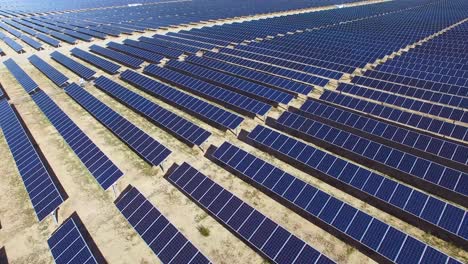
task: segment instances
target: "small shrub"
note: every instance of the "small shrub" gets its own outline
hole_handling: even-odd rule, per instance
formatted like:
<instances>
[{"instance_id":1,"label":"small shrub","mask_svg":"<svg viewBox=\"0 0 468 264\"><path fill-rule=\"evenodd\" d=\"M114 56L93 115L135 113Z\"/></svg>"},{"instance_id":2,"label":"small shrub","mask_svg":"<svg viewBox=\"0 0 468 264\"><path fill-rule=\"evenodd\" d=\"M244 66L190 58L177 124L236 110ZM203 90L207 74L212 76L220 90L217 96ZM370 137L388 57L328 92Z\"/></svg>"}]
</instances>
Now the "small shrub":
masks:
<instances>
[{"instance_id":1,"label":"small shrub","mask_svg":"<svg viewBox=\"0 0 468 264\"><path fill-rule=\"evenodd\" d=\"M197 227L198 230L202 236L207 237L210 235L210 230L208 228L201 225Z\"/></svg>"}]
</instances>

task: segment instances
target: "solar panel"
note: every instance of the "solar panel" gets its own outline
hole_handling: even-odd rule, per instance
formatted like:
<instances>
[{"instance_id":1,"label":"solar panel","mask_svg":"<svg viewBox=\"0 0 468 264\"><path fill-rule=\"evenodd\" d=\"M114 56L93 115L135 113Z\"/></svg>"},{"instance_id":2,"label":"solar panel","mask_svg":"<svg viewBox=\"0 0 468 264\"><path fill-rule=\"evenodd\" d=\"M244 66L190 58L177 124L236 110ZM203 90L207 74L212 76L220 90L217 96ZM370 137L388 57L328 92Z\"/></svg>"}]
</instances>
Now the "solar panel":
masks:
<instances>
[{"instance_id":1,"label":"solar panel","mask_svg":"<svg viewBox=\"0 0 468 264\"><path fill-rule=\"evenodd\" d=\"M95 45L90 46L90 51L100 55L118 62L131 68L135 69L140 67L140 66L144 61L140 59L109 49Z\"/></svg>"},{"instance_id":2,"label":"solar panel","mask_svg":"<svg viewBox=\"0 0 468 264\"><path fill-rule=\"evenodd\" d=\"M22 46L12 39L8 37L4 37L3 40L7 45L15 51L15 52L20 53L24 52L24 50Z\"/></svg>"},{"instance_id":3,"label":"solar panel","mask_svg":"<svg viewBox=\"0 0 468 264\"><path fill-rule=\"evenodd\" d=\"M320 98L321 100L344 106L358 111L370 114L374 116L382 118L389 121L417 128L429 132L442 135L456 139L468 141L468 129L463 126L454 124L408 112L382 105L333 92L326 90Z\"/></svg>"},{"instance_id":4,"label":"solar panel","mask_svg":"<svg viewBox=\"0 0 468 264\"><path fill-rule=\"evenodd\" d=\"M39 221L43 220L46 216L52 213L63 203L64 199L63 195L58 189L56 184L50 175L37 151L32 143L13 109L8 103L6 99L0 101L0 126L6 141L15 161L17 168L25 186L37 217Z\"/></svg>"},{"instance_id":5,"label":"solar panel","mask_svg":"<svg viewBox=\"0 0 468 264\"><path fill-rule=\"evenodd\" d=\"M71 51L72 56L74 56L83 60L89 63L110 74L115 74L119 71L120 67L120 66L112 62L106 60L94 55L82 50L77 48L73 48Z\"/></svg>"},{"instance_id":6,"label":"solar panel","mask_svg":"<svg viewBox=\"0 0 468 264\"><path fill-rule=\"evenodd\" d=\"M371 256L377 257L377 261L401 263L407 263L409 259L425 259L429 262L437 262L441 263L452 262L459 262L445 254L383 222L326 193L272 165L233 145L225 142L212 154L212 158L224 167L251 183L275 197L278 201L309 219L314 219L314 223L318 223L323 227L337 235L351 241L365 251L370 251ZM192 177L194 181L197 177Z\"/></svg>"},{"instance_id":7,"label":"solar panel","mask_svg":"<svg viewBox=\"0 0 468 264\"><path fill-rule=\"evenodd\" d=\"M372 135L370 138L377 140L384 144L398 147L398 148L441 163L448 166L457 167L461 164L468 165L468 148L460 144L455 143L389 124L347 111L343 110L339 108L312 100L308 100L297 110L290 108L294 112L305 116L311 118L319 117L332 122L334 126L346 129L351 128L353 133L365 136Z\"/></svg>"},{"instance_id":8,"label":"solar panel","mask_svg":"<svg viewBox=\"0 0 468 264\"><path fill-rule=\"evenodd\" d=\"M68 77L67 77L50 65L36 55L33 55L27 59L39 70L58 86L61 87L68 83Z\"/></svg>"},{"instance_id":9,"label":"solar panel","mask_svg":"<svg viewBox=\"0 0 468 264\"><path fill-rule=\"evenodd\" d=\"M243 118L192 96L179 91L180 90L175 89L132 71L127 70L119 76L124 80L170 104L174 105L180 109L189 113L217 128L225 130L233 130L237 128L243 120Z\"/></svg>"},{"instance_id":10,"label":"solar panel","mask_svg":"<svg viewBox=\"0 0 468 264\"><path fill-rule=\"evenodd\" d=\"M40 33L39 33L35 35L36 37L37 38L50 45L54 47L59 47L60 45L60 41L59 41L44 34Z\"/></svg>"},{"instance_id":11,"label":"solar panel","mask_svg":"<svg viewBox=\"0 0 468 264\"><path fill-rule=\"evenodd\" d=\"M38 42L30 37L25 35L22 35L21 34L20 39L26 43L30 46L37 50L43 49L42 48L42 44Z\"/></svg>"},{"instance_id":12,"label":"solar panel","mask_svg":"<svg viewBox=\"0 0 468 264\"><path fill-rule=\"evenodd\" d=\"M162 56L149 51L121 44L120 44L113 42L109 42L107 45L109 48L135 57L151 63L160 63L160 61L165 58Z\"/></svg>"},{"instance_id":13,"label":"solar panel","mask_svg":"<svg viewBox=\"0 0 468 264\"><path fill-rule=\"evenodd\" d=\"M127 46L131 46L145 50L159 54L166 57L173 58L177 58L184 54L184 52L177 50L149 44L149 43L142 42L128 39L127 39L122 42Z\"/></svg>"},{"instance_id":14,"label":"solar panel","mask_svg":"<svg viewBox=\"0 0 468 264\"><path fill-rule=\"evenodd\" d=\"M78 103L120 139L125 142L128 146L146 161L155 166L160 165L171 153L171 151L151 137L139 128L103 103L94 97L88 92L76 84L73 83L65 88L65 91Z\"/></svg>"},{"instance_id":15,"label":"solar panel","mask_svg":"<svg viewBox=\"0 0 468 264\"><path fill-rule=\"evenodd\" d=\"M310 93L314 89L310 86L297 82L268 74L227 63L202 57L190 56L185 59L185 61L229 74L248 80L272 87L273 88L296 95L301 94L306 95Z\"/></svg>"},{"instance_id":16,"label":"solar panel","mask_svg":"<svg viewBox=\"0 0 468 264\"><path fill-rule=\"evenodd\" d=\"M195 53L197 52L201 49L199 48L188 45L180 43L172 42L160 39L150 38L144 37L140 37L138 40L142 43L148 43L164 47L168 47L174 49L175 49L189 53ZM130 43L127 44L131 45Z\"/></svg>"},{"instance_id":17,"label":"solar panel","mask_svg":"<svg viewBox=\"0 0 468 264\"><path fill-rule=\"evenodd\" d=\"M54 37L58 39L73 45L77 43L77 39L73 37L66 35L65 34L54 31L50 31L49 34Z\"/></svg>"},{"instance_id":18,"label":"solar panel","mask_svg":"<svg viewBox=\"0 0 468 264\"><path fill-rule=\"evenodd\" d=\"M242 94L270 104L277 105L280 103L287 104L294 98L293 95L266 87L256 83L251 82L226 74L191 64L178 61L171 61L166 63L167 67L177 70L205 81Z\"/></svg>"},{"instance_id":19,"label":"solar panel","mask_svg":"<svg viewBox=\"0 0 468 264\"><path fill-rule=\"evenodd\" d=\"M432 224L439 231L434 234L454 237L454 241L466 244L467 233L463 228L459 228L464 221L468 221L464 212L460 209L432 196L430 196L411 187L406 186L363 167L360 167L341 158L323 151L300 141L259 125L248 135L248 139L252 141L254 145L266 151L304 171L329 182L341 186L343 190L360 197L365 196L369 202L373 202L383 210L391 210L392 214L397 209L404 212L403 216L417 225L423 222ZM427 214L433 210L440 217L443 213L444 208L451 208L447 211L459 211L449 216L453 218L449 222L456 226L452 226L439 222L439 218L434 219L432 214ZM437 210L427 205L427 201L434 201L438 205L444 205ZM407 214L412 215L410 219ZM386 205L382 206L383 201Z\"/></svg>"},{"instance_id":20,"label":"solar panel","mask_svg":"<svg viewBox=\"0 0 468 264\"><path fill-rule=\"evenodd\" d=\"M83 233L84 226L80 224L80 220L74 220L79 216L75 215L66 220L51 236L47 241L56 264L79 263L87 263L85 264L99 263L97 259L94 255L88 243L85 239Z\"/></svg>"},{"instance_id":21,"label":"solar panel","mask_svg":"<svg viewBox=\"0 0 468 264\"><path fill-rule=\"evenodd\" d=\"M107 189L115 183L124 174L116 166L88 137L42 90L32 95L33 100L54 126L69 146L93 176L103 189Z\"/></svg>"},{"instance_id":22,"label":"solar panel","mask_svg":"<svg viewBox=\"0 0 468 264\"><path fill-rule=\"evenodd\" d=\"M160 127L184 141L187 144L191 146L195 145L199 146L208 139L211 133L207 131L187 120L165 109L145 98L133 92L105 77L101 76L95 80L95 86L102 90L147 118Z\"/></svg>"},{"instance_id":23,"label":"solar panel","mask_svg":"<svg viewBox=\"0 0 468 264\"><path fill-rule=\"evenodd\" d=\"M276 128L287 132L303 139L325 147L331 151L339 151L341 155L345 156L357 162L367 161L377 167L377 169L401 180L409 183L436 194L443 196L452 201L457 201L456 196L461 196L462 204L468 194L468 188L462 186L468 184L464 179L468 176L462 172L416 156L356 135L337 128L332 127L321 122L312 120L296 114L288 112L284 112L276 121L270 120Z\"/></svg>"},{"instance_id":24,"label":"solar panel","mask_svg":"<svg viewBox=\"0 0 468 264\"><path fill-rule=\"evenodd\" d=\"M20 84L26 91L27 93L31 93L33 91L38 88L38 84L33 81L28 74L21 69L16 63L13 59L9 59L5 61L4 60L4 64L10 72Z\"/></svg>"},{"instance_id":25,"label":"solar panel","mask_svg":"<svg viewBox=\"0 0 468 264\"><path fill-rule=\"evenodd\" d=\"M96 73L96 72L81 64L73 60L57 51L54 51L51 55L52 58L59 63L86 80L91 80L89 79L93 78Z\"/></svg>"},{"instance_id":26,"label":"solar panel","mask_svg":"<svg viewBox=\"0 0 468 264\"><path fill-rule=\"evenodd\" d=\"M153 205L133 186L129 186L115 202L117 207L130 224L132 226L160 260L163 263L191 263L196 264L211 263L174 225L170 223L168 219Z\"/></svg>"},{"instance_id":27,"label":"solar panel","mask_svg":"<svg viewBox=\"0 0 468 264\"><path fill-rule=\"evenodd\" d=\"M181 88L190 92L214 101L238 112L253 117L256 115L263 116L271 109L271 106L253 99L218 87L197 79L176 72L171 70L154 65L150 65L144 68L144 73L161 79L169 83L174 84Z\"/></svg>"},{"instance_id":28,"label":"solar panel","mask_svg":"<svg viewBox=\"0 0 468 264\"><path fill-rule=\"evenodd\" d=\"M274 222L252 207L186 163L183 163L168 176L166 179L177 187L219 222L221 223L253 249L259 252L271 261L275 263L334 263L334 262L279 225Z\"/></svg>"}]
</instances>

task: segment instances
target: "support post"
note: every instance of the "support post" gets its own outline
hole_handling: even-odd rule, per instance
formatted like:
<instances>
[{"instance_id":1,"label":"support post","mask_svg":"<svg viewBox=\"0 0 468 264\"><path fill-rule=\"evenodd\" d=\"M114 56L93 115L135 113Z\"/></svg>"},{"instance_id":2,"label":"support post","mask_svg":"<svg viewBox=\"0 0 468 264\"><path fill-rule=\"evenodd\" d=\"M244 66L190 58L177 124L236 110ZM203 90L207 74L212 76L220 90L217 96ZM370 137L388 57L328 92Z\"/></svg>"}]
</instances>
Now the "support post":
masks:
<instances>
[{"instance_id":1,"label":"support post","mask_svg":"<svg viewBox=\"0 0 468 264\"><path fill-rule=\"evenodd\" d=\"M51 214L52 217L56 225L60 224L58 222L58 218L57 209L55 209Z\"/></svg>"},{"instance_id":2,"label":"support post","mask_svg":"<svg viewBox=\"0 0 468 264\"><path fill-rule=\"evenodd\" d=\"M117 193L116 189L115 184L112 184L112 191L113 189L114 198L117 198Z\"/></svg>"}]
</instances>

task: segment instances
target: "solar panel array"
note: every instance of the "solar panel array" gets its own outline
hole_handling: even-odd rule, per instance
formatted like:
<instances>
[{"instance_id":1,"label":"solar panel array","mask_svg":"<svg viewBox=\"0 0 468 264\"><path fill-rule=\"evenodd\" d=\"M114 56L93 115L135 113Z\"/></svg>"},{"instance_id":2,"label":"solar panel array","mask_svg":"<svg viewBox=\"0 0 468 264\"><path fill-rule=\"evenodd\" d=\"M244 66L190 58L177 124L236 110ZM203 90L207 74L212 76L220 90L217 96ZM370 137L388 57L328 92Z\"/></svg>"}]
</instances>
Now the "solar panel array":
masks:
<instances>
[{"instance_id":1,"label":"solar panel array","mask_svg":"<svg viewBox=\"0 0 468 264\"><path fill-rule=\"evenodd\" d=\"M140 67L140 66L144 61L142 60L125 54L109 49L95 45L90 46L90 51L110 59L127 66L135 69Z\"/></svg>"},{"instance_id":2,"label":"solar panel array","mask_svg":"<svg viewBox=\"0 0 468 264\"><path fill-rule=\"evenodd\" d=\"M168 219L153 205L133 186L129 186L115 203L117 207L131 226L132 226L160 260L163 263L191 263L196 264L211 263L174 225L170 223Z\"/></svg>"},{"instance_id":3,"label":"solar panel array","mask_svg":"<svg viewBox=\"0 0 468 264\"><path fill-rule=\"evenodd\" d=\"M75 48L70 51L72 55L85 61L110 74L115 74L119 71L120 67L119 65L101 58L99 57L77 48Z\"/></svg>"},{"instance_id":4,"label":"solar panel array","mask_svg":"<svg viewBox=\"0 0 468 264\"><path fill-rule=\"evenodd\" d=\"M86 80L91 80L89 79L93 78L96 73L95 71L73 60L59 52L55 51L51 53L51 57L56 61L66 67L79 76Z\"/></svg>"},{"instance_id":5,"label":"solar panel array","mask_svg":"<svg viewBox=\"0 0 468 264\"><path fill-rule=\"evenodd\" d=\"M109 42L107 45L109 48L117 51L123 53L127 54L151 63L159 63L164 57L155 53L147 51L146 50L120 44L113 42Z\"/></svg>"},{"instance_id":6,"label":"solar panel array","mask_svg":"<svg viewBox=\"0 0 468 264\"><path fill-rule=\"evenodd\" d=\"M56 264L79 263L84 263L89 264L96 263L100 263L95 256L92 251L82 232L83 226L78 224L74 218L75 217L71 217L63 223L51 236L47 241Z\"/></svg>"},{"instance_id":7,"label":"solar panel array","mask_svg":"<svg viewBox=\"0 0 468 264\"><path fill-rule=\"evenodd\" d=\"M229 91L208 83L174 71L154 65L150 65L144 68L144 73L178 86L179 87L190 92L219 103L238 112L253 116L258 115L263 116L272 108L269 105L239 94Z\"/></svg>"},{"instance_id":8,"label":"solar panel array","mask_svg":"<svg viewBox=\"0 0 468 264\"><path fill-rule=\"evenodd\" d=\"M211 134L211 133L192 123L161 107L140 95L129 90L115 82L105 77L101 76L95 80L95 86L133 109L137 112L148 118L160 127L168 131L188 144L192 146L194 145L199 146L205 142Z\"/></svg>"},{"instance_id":9,"label":"solar panel array","mask_svg":"<svg viewBox=\"0 0 468 264\"><path fill-rule=\"evenodd\" d=\"M107 189L113 185L119 178L123 176L123 173L90 139L57 105L53 101L47 94L42 91L33 94L32 98L36 104L57 130L69 146L93 176L103 189Z\"/></svg>"},{"instance_id":10,"label":"solar panel array","mask_svg":"<svg viewBox=\"0 0 468 264\"><path fill-rule=\"evenodd\" d=\"M32 92L38 88L38 84L32 80L30 76L20 68L16 62L12 59L9 59L3 62L4 64L10 72L20 84L28 94Z\"/></svg>"},{"instance_id":11,"label":"solar panel array","mask_svg":"<svg viewBox=\"0 0 468 264\"><path fill-rule=\"evenodd\" d=\"M324 147L333 149L340 152L340 154L358 162L366 161L374 165L377 169L403 181L410 183L428 191L443 196L452 201L458 201L455 197L461 195L460 202L467 205L465 202L468 195L468 175L462 172L416 156L408 153L353 134L348 132L296 114L288 112L284 112L277 120L273 121L276 127L282 130L298 136L303 139L318 144L323 143ZM355 155L345 155L348 152Z\"/></svg>"},{"instance_id":12,"label":"solar panel array","mask_svg":"<svg viewBox=\"0 0 468 264\"><path fill-rule=\"evenodd\" d=\"M322 224L340 235L352 240L360 247L364 247L381 257L380 261L388 261L398 263L425 263L437 260L437 263L456 262L454 259L424 243L348 204L318 189L235 146L224 142L212 155L213 159L261 189L279 198L280 202L309 219L311 218L320 220Z\"/></svg>"},{"instance_id":13,"label":"solar panel array","mask_svg":"<svg viewBox=\"0 0 468 264\"><path fill-rule=\"evenodd\" d=\"M66 84L68 84L67 83L69 79L64 75L46 62L42 59L36 55L32 55L32 56L28 58L31 64L32 64L40 71L45 75L53 82L58 86L60 87Z\"/></svg>"},{"instance_id":14,"label":"solar panel array","mask_svg":"<svg viewBox=\"0 0 468 264\"><path fill-rule=\"evenodd\" d=\"M228 191L186 163L183 163L166 178L206 211L218 221L228 228L239 237L247 244L255 250L259 252L273 262L278 263L335 263L324 255L314 249L279 225L274 222Z\"/></svg>"},{"instance_id":15,"label":"solar panel array","mask_svg":"<svg viewBox=\"0 0 468 264\"><path fill-rule=\"evenodd\" d=\"M64 196L59 190L56 183L52 178L44 163L45 163L34 146L19 119L17 115L7 101L4 99L0 101L0 126L11 153L14 159L17 168L25 186L37 217L41 221L48 215L54 212L64 201Z\"/></svg>"},{"instance_id":16,"label":"solar panel array","mask_svg":"<svg viewBox=\"0 0 468 264\"><path fill-rule=\"evenodd\" d=\"M243 120L243 118L229 112L192 96L181 92L168 86L132 71L127 70L119 76L124 80L149 93L171 104L181 108L183 110L194 115L199 118L218 128L226 130L230 129L233 130L237 128Z\"/></svg>"},{"instance_id":17,"label":"solar panel array","mask_svg":"<svg viewBox=\"0 0 468 264\"><path fill-rule=\"evenodd\" d=\"M64 89L67 93L71 97L120 139L126 143L129 147L146 161L155 166L160 165L171 153L171 151L126 119L97 99L88 92L76 84L72 83Z\"/></svg>"}]
</instances>

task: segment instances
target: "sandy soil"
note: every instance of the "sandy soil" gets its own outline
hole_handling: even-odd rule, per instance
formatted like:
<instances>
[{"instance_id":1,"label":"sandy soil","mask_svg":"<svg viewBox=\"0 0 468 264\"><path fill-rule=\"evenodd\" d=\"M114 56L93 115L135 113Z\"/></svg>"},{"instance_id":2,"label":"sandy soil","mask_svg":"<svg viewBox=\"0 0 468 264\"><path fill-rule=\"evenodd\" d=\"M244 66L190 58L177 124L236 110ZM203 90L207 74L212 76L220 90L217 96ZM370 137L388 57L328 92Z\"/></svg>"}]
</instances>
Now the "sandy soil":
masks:
<instances>
[{"instance_id":1,"label":"sandy soil","mask_svg":"<svg viewBox=\"0 0 468 264\"><path fill-rule=\"evenodd\" d=\"M0 47L18 63L60 107L125 174L117 183L116 188L119 193L129 184L134 185L198 248L215 263L263 263L262 258L175 188L162 177L164 173L160 168L153 168L144 162L117 138L30 64L26 58L34 52L28 49L26 54L13 54L0 43ZM1 83L5 88L57 176L69 197L58 212L60 223L76 210L98 247L109 263L159 263L157 258L114 206L114 195L111 190L103 191L58 133L5 68L2 63L0 67ZM172 150L172 154L164 165L165 169L174 163L187 162L279 224L339 263L374 263L368 257L325 231L289 210L255 188L219 167L204 157L201 149L192 149L100 91L89 83L85 88L106 104ZM53 263L46 240L57 227L50 217L38 223L23 185L3 137L0 132L0 170L2 174L0 178L0 247L4 245L10 263ZM217 146L228 140L328 193L349 203L454 256L468 260L467 252L452 246L329 185L279 160L240 141L230 132L224 133L179 110L148 95L121 81L117 77L108 75L81 61L98 72L97 76L104 75L206 129L214 133L205 146L212 144ZM36 53L67 76L73 81L79 81L77 76L48 57L52 48ZM264 122L257 119L244 121L242 128L248 130ZM210 237L203 237L197 229L200 225L210 229ZM73 46L66 45L57 49L67 55ZM103 45L109 41L122 41L125 37L93 42ZM269 116L278 116L284 109L273 109ZM135 39L142 35L153 35L155 31L129 36ZM92 44L81 42L76 46L85 49ZM300 106L305 99L297 99L291 104ZM321 92L316 91L312 94L316 96ZM243 18L237 20L246 20L255 18Z\"/></svg>"}]
</instances>

